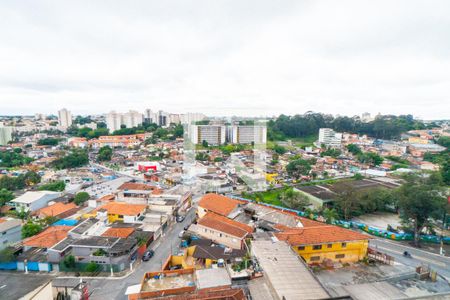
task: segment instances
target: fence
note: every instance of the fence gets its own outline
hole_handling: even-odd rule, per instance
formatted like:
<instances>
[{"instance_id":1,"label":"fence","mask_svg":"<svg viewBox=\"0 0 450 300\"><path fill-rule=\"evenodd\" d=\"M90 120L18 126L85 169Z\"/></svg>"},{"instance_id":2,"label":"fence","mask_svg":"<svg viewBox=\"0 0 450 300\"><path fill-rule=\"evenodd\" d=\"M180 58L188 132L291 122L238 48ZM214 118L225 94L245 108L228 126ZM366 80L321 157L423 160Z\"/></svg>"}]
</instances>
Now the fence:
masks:
<instances>
[{"instance_id":1,"label":"fence","mask_svg":"<svg viewBox=\"0 0 450 300\"><path fill-rule=\"evenodd\" d=\"M119 265L115 264L109 265L111 264L96 264L98 269L93 272L87 267L91 264L87 263L80 263L76 262L73 266L67 266L64 262L60 262L59 265L59 270L62 272L74 272L93 273L106 272L110 272L112 265L113 272L119 272L125 269L125 265L123 264Z\"/></svg>"}]
</instances>

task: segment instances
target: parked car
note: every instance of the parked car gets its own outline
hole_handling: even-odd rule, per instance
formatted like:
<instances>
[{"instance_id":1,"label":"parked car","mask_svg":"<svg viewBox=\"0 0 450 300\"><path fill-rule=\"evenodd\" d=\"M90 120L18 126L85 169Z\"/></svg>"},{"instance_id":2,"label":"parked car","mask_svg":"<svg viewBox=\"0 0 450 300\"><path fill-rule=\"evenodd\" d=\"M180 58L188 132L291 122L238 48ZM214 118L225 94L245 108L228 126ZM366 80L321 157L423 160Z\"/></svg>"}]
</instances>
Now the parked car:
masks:
<instances>
[{"instance_id":1,"label":"parked car","mask_svg":"<svg viewBox=\"0 0 450 300\"><path fill-rule=\"evenodd\" d=\"M179 215L176 217L176 221L179 223L183 222L185 220L185 216L181 215Z\"/></svg>"},{"instance_id":2,"label":"parked car","mask_svg":"<svg viewBox=\"0 0 450 300\"><path fill-rule=\"evenodd\" d=\"M185 231L183 230L179 233L178 237L181 238L184 236Z\"/></svg>"},{"instance_id":3,"label":"parked car","mask_svg":"<svg viewBox=\"0 0 450 300\"><path fill-rule=\"evenodd\" d=\"M148 250L143 254L142 259L143 261L147 261L151 259L153 257L154 253L154 251L152 250Z\"/></svg>"}]
</instances>

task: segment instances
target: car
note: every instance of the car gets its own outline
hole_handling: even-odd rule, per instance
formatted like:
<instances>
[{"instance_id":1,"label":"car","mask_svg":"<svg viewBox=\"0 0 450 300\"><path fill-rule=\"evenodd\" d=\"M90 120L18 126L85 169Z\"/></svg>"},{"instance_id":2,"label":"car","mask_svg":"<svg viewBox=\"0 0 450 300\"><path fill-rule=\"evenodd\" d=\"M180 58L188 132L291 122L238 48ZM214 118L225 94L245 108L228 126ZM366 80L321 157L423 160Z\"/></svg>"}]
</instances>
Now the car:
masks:
<instances>
[{"instance_id":1,"label":"car","mask_svg":"<svg viewBox=\"0 0 450 300\"><path fill-rule=\"evenodd\" d=\"M186 225L184 228L185 231L187 231L189 227L189 225Z\"/></svg>"},{"instance_id":2,"label":"car","mask_svg":"<svg viewBox=\"0 0 450 300\"><path fill-rule=\"evenodd\" d=\"M146 261L150 260L153 256L154 255L154 251L152 250L149 250L145 251L142 257L142 261Z\"/></svg>"},{"instance_id":3,"label":"car","mask_svg":"<svg viewBox=\"0 0 450 300\"><path fill-rule=\"evenodd\" d=\"M183 229L179 234L178 237L181 238L182 238L185 232Z\"/></svg>"},{"instance_id":4,"label":"car","mask_svg":"<svg viewBox=\"0 0 450 300\"><path fill-rule=\"evenodd\" d=\"M185 220L185 216L181 215L179 215L176 217L176 221L179 223L183 222Z\"/></svg>"}]
</instances>

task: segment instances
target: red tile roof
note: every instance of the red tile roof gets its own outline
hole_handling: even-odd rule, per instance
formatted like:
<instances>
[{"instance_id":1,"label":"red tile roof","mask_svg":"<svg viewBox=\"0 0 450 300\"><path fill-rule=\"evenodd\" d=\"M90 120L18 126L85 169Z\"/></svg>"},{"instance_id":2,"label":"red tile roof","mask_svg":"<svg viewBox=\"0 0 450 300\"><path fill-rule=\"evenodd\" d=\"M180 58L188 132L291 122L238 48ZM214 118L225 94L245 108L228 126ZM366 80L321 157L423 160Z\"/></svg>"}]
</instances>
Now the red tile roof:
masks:
<instances>
[{"instance_id":1,"label":"red tile roof","mask_svg":"<svg viewBox=\"0 0 450 300\"><path fill-rule=\"evenodd\" d=\"M135 230L134 228L128 227L122 228L119 227L115 228L110 228L103 233L102 236L107 237L115 237L126 238L134 232Z\"/></svg>"},{"instance_id":2,"label":"red tile roof","mask_svg":"<svg viewBox=\"0 0 450 300\"><path fill-rule=\"evenodd\" d=\"M78 207L73 203L69 203L65 204L61 202L58 202L54 204L43 208L37 211L36 215L43 216L57 216L70 211L70 210L74 210Z\"/></svg>"},{"instance_id":3,"label":"red tile roof","mask_svg":"<svg viewBox=\"0 0 450 300\"><path fill-rule=\"evenodd\" d=\"M198 205L203 208L207 210L221 215L226 216L232 212L239 204L243 204L247 202L229 198L218 194L211 193L203 196Z\"/></svg>"},{"instance_id":4,"label":"red tile roof","mask_svg":"<svg viewBox=\"0 0 450 300\"><path fill-rule=\"evenodd\" d=\"M352 231L338 226L330 225L326 225L324 226L318 226L299 228L292 228L280 233L275 233L275 236L280 240L287 241L290 245L295 246L301 245L322 244L336 242L345 242L371 239L371 237L367 235Z\"/></svg>"},{"instance_id":5,"label":"red tile roof","mask_svg":"<svg viewBox=\"0 0 450 300\"><path fill-rule=\"evenodd\" d=\"M203 226L208 227L227 234L240 238L244 238L247 235L253 233L253 228L247 225L230 219L211 212L209 212L202 218L198 222L198 224Z\"/></svg>"},{"instance_id":6,"label":"red tile roof","mask_svg":"<svg viewBox=\"0 0 450 300\"><path fill-rule=\"evenodd\" d=\"M98 208L98 210L103 209L107 210L108 214L113 214L122 215L133 216L137 215L142 212L146 209L147 205L135 204L131 204L119 202L110 202Z\"/></svg>"},{"instance_id":7,"label":"red tile roof","mask_svg":"<svg viewBox=\"0 0 450 300\"><path fill-rule=\"evenodd\" d=\"M67 232L73 228L73 226L50 226L40 233L34 236L28 238L24 240L23 245L25 246L41 248L50 248L59 242L67 237Z\"/></svg>"}]
</instances>

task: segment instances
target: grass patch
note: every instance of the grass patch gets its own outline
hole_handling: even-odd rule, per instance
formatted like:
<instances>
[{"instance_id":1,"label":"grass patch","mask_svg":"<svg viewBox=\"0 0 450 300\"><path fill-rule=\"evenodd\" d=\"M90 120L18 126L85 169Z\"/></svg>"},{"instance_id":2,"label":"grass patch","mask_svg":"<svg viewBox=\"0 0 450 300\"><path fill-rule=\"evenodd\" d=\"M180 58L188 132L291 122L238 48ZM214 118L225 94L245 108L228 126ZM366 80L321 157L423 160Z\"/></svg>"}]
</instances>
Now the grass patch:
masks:
<instances>
[{"instance_id":1,"label":"grass patch","mask_svg":"<svg viewBox=\"0 0 450 300\"><path fill-rule=\"evenodd\" d=\"M286 189L284 188L278 188L280 189L275 189L262 192L252 193L246 194L248 193L243 193L242 197L257 201L258 200L261 202L268 204L280 206L284 206L283 205L280 200L280 194Z\"/></svg>"}]
</instances>

